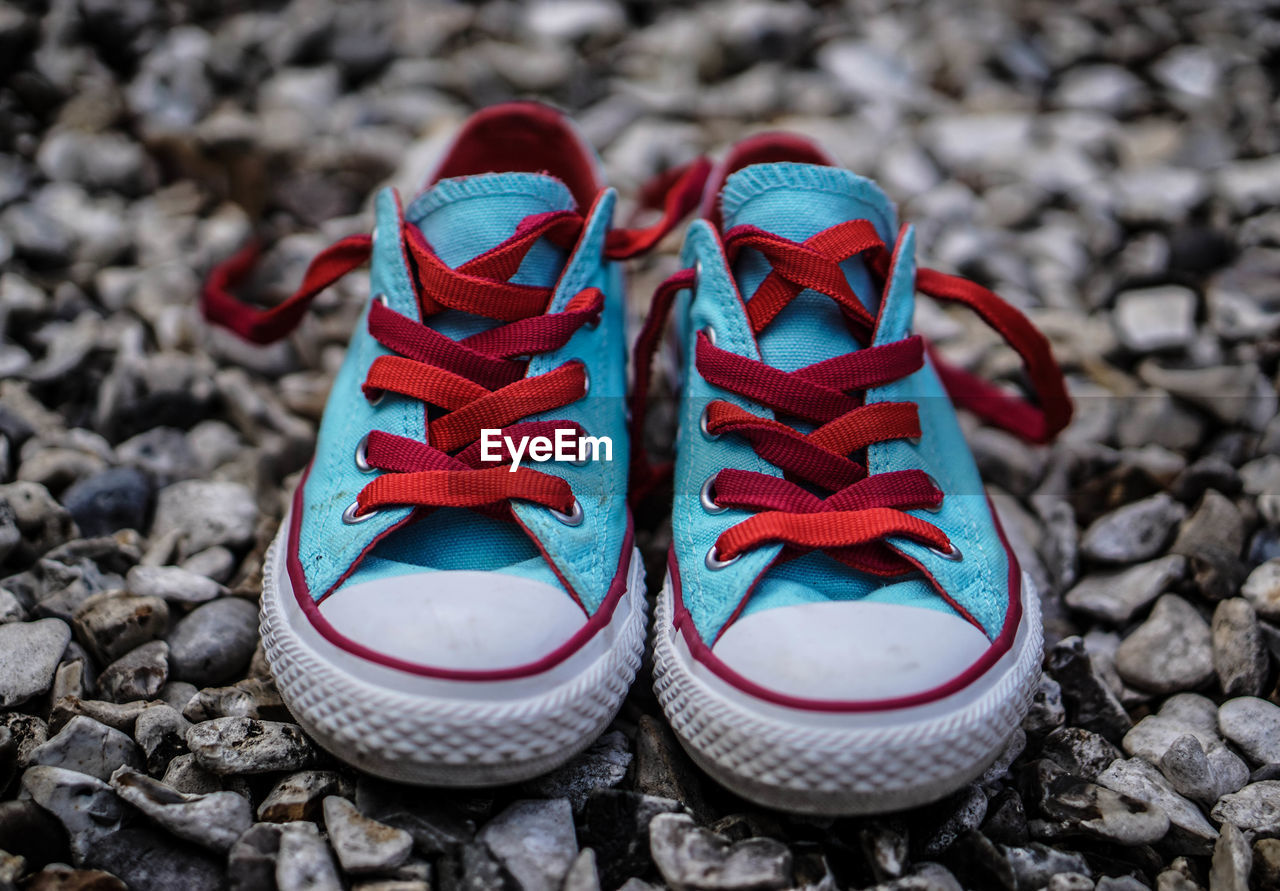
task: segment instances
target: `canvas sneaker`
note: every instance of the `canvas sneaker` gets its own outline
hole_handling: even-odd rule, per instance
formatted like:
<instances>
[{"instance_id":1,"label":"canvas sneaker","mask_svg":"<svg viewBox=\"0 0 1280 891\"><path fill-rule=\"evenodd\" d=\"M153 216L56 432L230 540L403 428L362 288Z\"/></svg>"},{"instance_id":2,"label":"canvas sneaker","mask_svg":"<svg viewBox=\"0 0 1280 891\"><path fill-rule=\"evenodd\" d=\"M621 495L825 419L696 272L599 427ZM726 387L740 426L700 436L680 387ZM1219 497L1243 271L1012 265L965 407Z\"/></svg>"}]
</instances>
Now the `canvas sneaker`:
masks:
<instances>
[{"instance_id":1,"label":"canvas sneaker","mask_svg":"<svg viewBox=\"0 0 1280 891\"><path fill-rule=\"evenodd\" d=\"M711 176L702 217L687 232L681 271L661 287L637 347L635 488L642 491L661 477L638 449L653 356L666 315L674 309L683 361L668 577L658 601L654 633L654 687L673 728L695 761L723 785L762 804L793 811L832 815L894 810L940 798L976 777L996 758L1024 717L1040 671L1042 635L1036 592L1011 553L956 419L955 404L1034 441L1046 441L1065 426L1072 410L1047 342L1022 315L981 286L915 266L912 227L898 228L893 207L875 184L831 164L822 152L798 136L763 135L739 144ZM969 307L994 326L1022 356L1037 401L1022 400L937 359L911 327L917 291Z\"/></svg>"},{"instance_id":2,"label":"canvas sneaker","mask_svg":"<svg viewBox=\"0 0 1280 891\"><path fill-rule=\"evenodd\" d=\"M603 186L597 158L563 116L541 104L515 103L480 111L463 126L427 188L405 208L389 188L376 196L374 233L342 240L315 258L297 294L271 310L253 310L229 293L248 270L252 254L237 256L210 275L203 299L207 317L259 343L279 338L297 324L316 293L368 261L368 298L328 399L313 456L266 558L261 612L265 654L288 709L311 735L340 759L371 773L411 783L479 786L520 780L550 770L590 743L614 717L640 664L646 623L642 565L635 550L627 497L626 357L620 260L649 247L696 205L709 166L704 162L665 180L666 216L647 230L613 229L615 192ZM550 460L534 460L538 436L556 449ZM595 437L585 450L558 449L560 430L567 444Z\"/></svg>"}]
</instances>

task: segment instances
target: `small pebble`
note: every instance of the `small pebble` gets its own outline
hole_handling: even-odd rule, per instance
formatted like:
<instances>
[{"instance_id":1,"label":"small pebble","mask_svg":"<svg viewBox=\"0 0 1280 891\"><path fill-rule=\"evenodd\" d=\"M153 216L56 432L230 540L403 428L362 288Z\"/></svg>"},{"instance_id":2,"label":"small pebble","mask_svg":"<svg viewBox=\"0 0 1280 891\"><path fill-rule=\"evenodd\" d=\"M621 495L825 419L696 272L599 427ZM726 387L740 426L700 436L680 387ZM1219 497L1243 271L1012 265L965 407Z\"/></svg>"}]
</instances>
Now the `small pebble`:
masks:
<instances>
[{"instance_id":1,"label":"small pebble","mask_svg":"<svg viewBox=\"0 0 1280 891\"><path fill-rule=\"evenodd\" d=\"M188 747L203 767L217 774L256 774L307 768L318 758L317 749L296 725L243 718L219 718L193 725L187 734Z\"/></svg>"},{"instance_id":2,"label":"small pebble","mask_svg":"<svg viewBox=\"0 0 1280 891\"><path fill-rule=\"evenodd\" d=\"M225 682L244 669L252 657L257 641L258 608L254 603L238 598L221 598L198 607L175 624L167 639L170 650L170 663L174 677L203 687Z\"/></svg>"},{"instance_id":3,"label":"small pebble","mask_svg":"<svg viewBox=\"0 0 1280 891\"><path fill-rule=\"evenodd\" d=\"M1164 595L1156 603L1149 618L1120 644L1115 657L1116 670L1124 681L1142 689L1157 693L1170 693L1199 687L1213 676L1214 668L1211 628L1190 603L1175 595Z\"/></svg>"},{"instance_id":4,"label":"small pebble","mask_svg":"<svg viewBox=\"0 0 1280 891\"><path fill-rule=\"evenodd\" d=\"M71 637L70 628L59 619L49 618L36 621L0 624L0 684L0 708L11 708L49 690L53 682L55 672Z\"/></svg>"}]
</instances>

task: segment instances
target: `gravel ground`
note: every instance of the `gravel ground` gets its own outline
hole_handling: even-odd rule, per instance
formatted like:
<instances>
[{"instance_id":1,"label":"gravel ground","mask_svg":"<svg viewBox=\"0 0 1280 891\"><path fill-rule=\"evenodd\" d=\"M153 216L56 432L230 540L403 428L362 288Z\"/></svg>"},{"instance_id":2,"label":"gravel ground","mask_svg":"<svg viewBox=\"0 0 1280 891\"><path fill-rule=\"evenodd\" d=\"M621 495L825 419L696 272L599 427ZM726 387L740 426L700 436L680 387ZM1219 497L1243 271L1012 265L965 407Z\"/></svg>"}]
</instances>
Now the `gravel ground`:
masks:
<instances>
[{"instance_id":1,"label":"gravel ground","mask_svg":"<svg viewBox=\"0 0 1280 891\"><path fill-rule=\"evenodd\" d=\"M1280 438L1275 381L1280 352L1279 22L1258 3L950 2L821 4L724 2L701 6L607 0L463 5L296 0L259 13L153 0L24 0L0 7L0 724L0 888L151 889L588 889L709 888L1243 889L1280 887ZM254 289L263 301L282 296L319 245L369 225L369 192L384 182L412 191L456 123L474 106L535 94L575 111L620 188L766 124L816 134L850 167L878 178L919 228L926 261L977 278L1027 310L1053 341L1077 398L1077 420L1055 447L1034 451L997 432L973 429L971 443L1025 565L1044 591L1047 672L1024 731L985 777L947 801L913 812L860 820L808 820L757 809L701 778L674 743L643 678L610 733L560 772L518 787L475 794L410 790L358 776L325 756L290 722L257 649L256 609L263 553L310 447L327 386L357 311L358 286L335 289L289 342L257 351L203 327L194 304L202 274L255 231L273 244ZM919 327L964 363L1000 377L1017 364L973 320L922 307ZM671 263L675 239L634 280L635 313Z\"/></svg>"}]
</instances>

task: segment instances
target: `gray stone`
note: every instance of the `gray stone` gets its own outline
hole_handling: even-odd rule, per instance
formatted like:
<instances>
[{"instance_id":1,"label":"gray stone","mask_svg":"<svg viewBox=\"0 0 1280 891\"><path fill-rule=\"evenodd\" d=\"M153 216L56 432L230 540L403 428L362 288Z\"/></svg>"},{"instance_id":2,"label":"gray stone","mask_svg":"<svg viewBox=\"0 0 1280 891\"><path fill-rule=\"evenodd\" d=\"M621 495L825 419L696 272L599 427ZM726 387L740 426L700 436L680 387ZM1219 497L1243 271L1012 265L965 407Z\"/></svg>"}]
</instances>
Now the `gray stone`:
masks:
<instances>
[{"instance_id":1,"label":"gray stone","mask_svg":"<svg viewBox=\"0 0 1280 891\"><path fill-rule=\"evenodd\" d=\"M1075 852L1057 850L1037 842L1024 847L1016 846L999 846L1000 850L1012 868L1018 888L1043 888L1057 874L1073 873L1091 875L1091 870L1083 855Z\"/></svg>"},{"instance_id":2,"label":"gray stone","mask_svg":"<svg viewBox=\"0 0 1280 891\"><path fill-rule=\"evenodd\" d=\"M598 852L602 886L612 887L622 883L629 876L647 873L652 867L649 840L649 826L658 814L681 812L681 805L675 800L618 789L604 789L593 792L589 797L578 819L578 836L582 845Z\"/></svg>"},{"instance_id":3,"label":"gray stone","mask_svg":"<svg viewBox=\"0 0 1280 891\"><path fill-rule=\"evenodd\" d=\"M100 695L113 702L124 702L156 699L168 678L169 666L169 647L163 640L154 640L137 647L119 658L106 667L99 676L97 686Z\"/></svg>"},{"instance_id":4,"label":"gray stone","mask_svg":"<svg viewBox=\"0 0 1280 891\"><path fill-rule=\"evenodd\" d=\"M1280 200L1280 158L1272 157L1234 161L1225 165L1217 171L1216 184L1219 192L1242 214L1261 207L1274 207Z\"/></svg>"},{"instance_id":5,"label":"gray stone","mask_svg":"<svg viewBox=\"0 0 1280 891\"><path fill-rule=\"evenodd\" d=\"M1221 742L1217 725L1217 707L1211 700L1197 694L1177 694L1167 700L1158 713L1144 718L1124 737L1123 748L1128 754L1141 757L1154 764L1159 764L1172 744L1186 734L1196 738L1206 750Z\"/></svg>"},{"instance_id":6,"label":"gray stone","mask_svg":"<svg viewBox=\"0 0 1280 891\"><path fill-rule=\"evenodd\" d=\"M1205 492L1192 515L1184 522L1170 551L1188 556L1192 579L1202 595L1211 600L1220 600L1237 595L1243 579L1243 565L1239 559L1245 543L1244 518L1235 504L1220 493L1210 489Z\"/></svg>"},{"instance_id":7,"label":"gray stone","mask_svg":"<svg viewBox=\"0 0 1280 891\"><path fill-rule=\"evenodd\" d=\"M1096 885L1089 876L1081 873L1060 873L1053 876L1045 887L1045 891L1094 891Z\"/></svg>"},{"instance_id":8,"label":"gray stone","mask_svg":"<svg viewBox=\"0 0 1280 891\"><path fill-rule=\"evenodd\" d=\"M1113 317L1121 343L1134 352L1147 353L1163 349L1186 347L1195 336L1196 294L1188 288L1176 285L1160 286L1122 292L1117 296Z\"/></svg>"},{"instance_id":9,"label":"gray stone","mask_svg":"<svg viewBox=\"0 0 1280 891\"><path fill-rule=\"evenodd\" d=\"M1174 528L1185 517L1186 509L1164 492L1127 505L1100 517L1087 528L1081 538L1080 547L1082 555L1101 562L1118 563L1134 563L1154 558L1162 551Z\"/></svg>"},{"instance_id":10,"label":"gray stone","mask_svg":"<svg viewBox=\"0 0 1280 891\"><path fill-rule=\"evenodd\" d=\"M74 524L70 515L40 483L22 480L0 486L0 504L6 505L20 534L20 540L15 544L10 541L9 559L28 563L60 544L73 537Z\"/></svg>"},{"instance_id":11,"label":"gray stone","mask_svg":"<svg viewBox=\"0 0 1280 891\"><path fill-rule=\"evenodd\" d=\"M0 708L11 708L49 690L59 663L71 637L70 629L62 620L52 618L35 621L0 624Z\"/></svg>"},{"instance_id":12,"label":"gray stone","mask_svg":"<svg viewBox=\"0 0 1280 891\"><path fill-rule=\"evenodd\" d=\"M1206 806L1211 806L1224 794L1236 791L1249 780L1249 771L1245 762L1223 743L1215 742L1206 749L1194 735L1186 734L1175 739L1160 759L1159 766L1174 788L1181 794Z\"/></svg>"},{"instance_id":13,"label":"gray stone","mask_svg":"<svg viewBox=\"0 0 1280 891\"><path fill-rule=\"evenodd\" d=\"M26 609L13 593L4 588L0 588L0 624L16 623L25 621L28 617ZM3 551L3 544L0 540L0 551ZM4 556L0 553L0 563Z\"/></svg>"},{"instance_id":14,"label":"gray stone","mask_svg":"<svg viewBox=\"0 0 1280 891\"><path fill-rule=\"evenodd\" d=\"M1066 711L1063 703L1061 685L1048 674L1042 674L1038 681L1037 688L1027 715L1022 724L1023 731L1033 734L1043 734L1048 733L1061 726L1066 721Z\"/></svg>"},{"instance_id":15,"label":"gray stone","mask_svg":"<svg viewBox=\"0 0 1280 891\"><path fill-rule=\"evenodd\" d=\"M1269 659L1257 616L1249 602L1240 597L1220 601L1214 612L1212 623L1213 661L1223 693L1227 696L1256 696L1260 694L1269 669Z\"/></svg>"},{"instance_id":16,"label":"gray stone","mask_svg":"<svg viewBox=\"0 0 1280 891\"><path fill-rule=\"evenodd\" d=\"M224 886L224 866L221 858L214 858L199 848L174 840L166 834L139 827L124 829L108 835L95 845L86 860L86 864L120 877L132 891L220 891Z\"/></svg>"},{"instance_id":17,"label":"gray stone","mask_svg":"<svg viewBox=\"0 0 1280 891\"><path fill-rule=\"evenodd\" d=\"M257 810L258 820L280 823L303 820L317 821L320 815L323 799L328 796L350 794L349 784L340 774L330 771L310 770L291 774L280 779L262 801Z\"/></svg>"},{"instance_id":18,"label":"gray stone","mask_svg":"<svg viewBox=\"0 0 1280 891\"><path fill-rule=\"evenodd\" d=\"M162 485L168 485L179 480L196 476L202 471L187 434L175 428L162 426L149 429L119 444L116 448L116 455L122 463L132 465L144 471Z\"/></svg>"},{"instance_id":19,"label":"gray stone","mask_svg":"<svg viewBox=\"0 0 1280 891\"><path fill-rule=\"evenodd\" d=\"M1139 377L1150 385L1164 390L1205 410L1224 423L1260 429L1276 414L1277 395L1274 386L1255 364L1186 368L1164 368L1151 361L1144 361L1138 368Z\"/></svg>"},{"instance_id":20,"label":"gray stone","mask_svg":"<svg viewBox=\"0 0 1280 891\"><path fill-rule=\"evenodd\" d=\"M50 717L50 724L55 730L61 727L74 716L82 715L126 733L132 733L138 716L147 705L143 700L126 703L113 703L104 701L68 698L64 698L56 703Z\"/></svg>"},{"instance_id":21,"label":"gray stone","mask_svg":"<svg viewBox=\"0 0 1280 891\"><path fill-rule=\"evenodd\" d=\"M36 155L37 166L52 180L76 182L92 188L107 189L133 195L155 187L155 171L144 149L121 134L113 132L94 133L75 129L54 130L45 140Z\"/></svg>"},{"instance_id":22,"label":"gray stone","mask_svg":"<svg viewBox=\"0 0 1280 891\"><path fill-rule=\"evenodd\" d=\"M1218 710L1218 726L1223 736L1235 743L1246 756L1257 764L1280 764L1280 706L1256 697L1241 697L1225 701Z\"/></svg>"},{"instance_id":23,"label":"gray stone","mask_svg":"<svg viewBox=\"0 0 1280 891\"><path fill-rule=\"evenodd\" d=\"M283 823L276 863L275 878L278 891L342 891L343 886L329 848L314 824L307 822Z\"/></svg>"},{"instance_id":24,"label":"gray stone","mask_svg":"<svg viewBox=\"0 0 1280 891\"><path fill-rule=\"evenodd\" d=\"M424 796L416 790L362 776L356 782L356 805L361 812L372 819L404 829L414 836L416 850L423 856L434 856L458 850L474 839L475 833L474 813L469 813L460 804L448 799Z\"/></svg>"},{"instance_id":25,"label":"gray stone","mask_svg":"<svg viewBox=\"0 0 1280 891\"><path fill-rule=\"evenodd\" d=\"M1209 854L1217 837L1217 831L1205 818L1196 804L1179 794L1159 771L1140 757L1116 761L1099 775L1097 782L1101 785L1157 808L1167 816L1179 839L1180 853Z\"/></svg>"},{"instance_id":26,"label":"gray stone","mask_svg":"<svg viewBox=\"0 0 1280 891\"><path fill-rule=\"evenodd\" d=\"M688 889L782 889L792 884L792 857L786 846L771 839L751 838L735 843L695 824L690 817L680 814L659 814L650 822L650 849L653 860L666 883L679 891Z\"/></svg>"},{"instance_id":27,"label":"gray stone","mask_svg":"<svg viewBox=\"0 0 1280 891\"><path fill-rule=\"evenodd\" d=\"M1076 727L1063 727L1053 732L1045 739L1041 750L1044 757L1051 759L1070 774L1092 781L1113 762L1122 757L1120 750L1098 734Z\"/></svg>"},{"instance_id":28,"label":"gray stone","mask_svg":"<svg viewBox=\"0 0 1280 891\"><path fill-rule=\"evenodd\" d=\"M1211 817L1221 823L1229 823L1243 830L1268 836L1280 836L1280 780L1265 780L1247 785L1237 792L1222 796L1212 810Z\"/></svg>"},{"instance_id":29,"label":"gray stone","mask_svg":"<svg viewBox=\"0 0 1280 891\"><path fill-rule=\"evenodd\" d=\"M1146 883L1132 876L1104 876L1099 879L1095 887L1099 891L1148 891L1149 887Z\"/></svg>"},{"instance_id":30,"label":"gray stone","mask_svg":"<svg viewBox=\"0 0 1280 891\"><path fill-rule=\"evenodd\" d=\"M957 838L968 832L976 830L986 816L988 805L987 795L981 786L975 783L934 804L927 812L922 824L919 843L921 856L932 859L943 855L955 842Z\"/></svg>"},{"instance_id":31,"label":"gray stone","mask_svg":"<svg viewBox=\"0 0 1280 891\"><path fill-rule=\"evenodd\" d=\"M185 705L184 713L191 721L201 721L219 717L248 717L272 720L291 719L278 691L270 679L249 678L229 687L206 688L197 692Z\"/></svg>"},{"instance_id":32,"label":"gray stone","mask_svg":"<svg viewBox=\"0 0 1280 891\"><path fill-rule=\"evenodd\" d=\"M1251 877L1255 887L1264 888L1273 888L1280 887L1280 839L1260 839L1253 844L1253 860Z\"/></svg>"},{"instance_id":33,"label":"gray stone","mask_svg":"<svg viewBox=\"0 0 1280 891\"><path fill-rule=\"evenodd\" d=\"M588 847L580 851L567 873L563 887L563 891L601 891L600 883L597 869L595 852Z\"/></svg>"},{"instance_id":34,"label":"gray stone","mask_svg":"<svg viewBox=\"0 0 1280 891\"><path fill-rule=\"evenodd\" d=\"M581 809L588 795L596 789L613 787L622 781L632 760L626 735L614 730L602 736L587 749L562 766L527 783L530 792L544 798L568 798L576 812Z\"/></svg>"},{"instance_id":35,"label":"gray stone","mask_svg":"<svg viewBox=\"0 0 1280 891\"><path fill-rule=\"evenodd\" d=\"M1068 774L1057 765L1042 759L1028 768L1040 816L1028 823L1034 837L1053 840L1083 835L1107 842L1130 846L1153 843L1164 837L1170 826L1169 818L1159 807L1131 796Z\"/></svg>"},{"instance_id":36,"label":"gray stone","mask_svg":"<svg viewBox=\"0 0 1280 891\"><path fill-rule=\"evenodd\" d=\"M107 782L115 769L123 764L141 768L143 763L142 754L137 746L126 734L86 717L76 715L58 733L29 752L28 763L35 765L44 765L74 770Z\"/></svg>"},{"instance_id":37,"label":"gray stone","mask_svg":"<svg viewBox=\"0 0 1280 891\"><path fill-rule=\"evenodd\" d=\"M193 754L186 753L173 757L166 767L162 782L180 792L188 794L204 794L221 790L222 782L219 776L201 767Z\"/></svg>"},{"instance_id":38,"label":"gray stone","mask_svg":"<svg viewBox=\"0 0 1280 891\"><path fill-rule=\"evenodd\" d=\"M227 862L227 879L231 891L254 891L275 886L275 873L283 826L271 823L257 823L241 835L229 851Z\"/></svg>"},{"instance_id":39,"label":"gray stone","mask_svg":"<svg viewBox=\"0 0 1280 891\"><path fill-rule=\"evenodd\" d=\"M155 536L177 532L179 555L185 557L210 547L219 545L236 548L249 544L255 531L258 515L256 500L248 488L237 483L220 481L186 480L168 486L159 493L151 534Z\"/></svg>"},{"instance_id":40,"label":"gray stone","mask_svg":"<svg viewBox=\"0 0 1280 891\"><path fill-rule=\"evenodd\" d=\"M1121 678L1136 687L1156 693L1169 693L1197 688L1208 681L1214 673L1212 642L1210 627L1191 604L1176 595L1164 595L1156 603L1149 618L1122 642L1116 653L1115 666Z\"/></svg>"},{"instance_id":41,"label":"gray stone","mask_svg":"<svg viewBox=\"0 0 1280 891\"><path fill-rule=\"evenodd\" d=\"M300 769L311 766L319 757L316 748L296 725L243 718L220 718L193 725L187 735L188 747L203 767L217 774L253 774Z\"/></svg>"},{"instance_id":42,"label":"gray stone","mask_svg":"<svg viewBox=\"0 0 1280 891\"><path fill-rule=\"evenodd\" d=\"M129 591L135 595L159 597L171 602L196 604L206 602L226 594L226 589L216 581L177 566L134 566L129 572L126 579Z\"/></svg>"},{"instance_id":43,"label":"gray stone","mask_svg":"<svg viewBox=\"0 0 1280 891\"><path fill-rule=\"evenodd\" d=\"M168 628L169 611L166 603L160 598L135 596L115 593L101 593L88 598L75 610L73 621L79 640L101 663L108 663L139 646L163 635Z\"/></svg>"},{"instance_id":44,"label":"gray stone","mask_svg":"<svg viewBox=\"0 0 1280 891\"><path fill-rule=\"evenodd\" d=\"M1209 879L1211 891L1249 891L1249 877L1252 865L1252 855L1248 836L1229 822L1223 825L1220 837L1213 854Z\"/></svg>"},{"instance_id":45,"label":"gray stone","mask_svg":"<svg viewBox=\"0 0 1280 891\"><path fill-rule=\"evenodd\" d=\"M963 887L951 872L939 864L930 862L925 862L917 865L911 874L890 882L872 886L866 891L964 891Z\"/></svg>"},{"instance_id":46,"label":"gray stone","mask_svg":"<svg viewBox=\"0 0 1280 891\"><path fill-rule=\"evenodd\" d=\"M1209 183L1200 171L1154 164L1119 174L1114 181L1118 216L1126 222L1135 224L1150 223L1176 224L1182 222L1207 196ZM1117 297L1115 317L1121 340L1138 353L1169 346L1183 346L1190 342L1195 332L1195 292L1176 286L1157 286L1123 292ZM1152 331L1142 330L1148 324Z\"/></svg>"},{"instance_id":47,"label":"gray stone","mask_svg":"<svg viewBox=\"0 0 1280 891\"><path fill-rule=\"evenodd\" d=\"M526 891L558 891L578 851L571 806L567 799L563 799L517 801L493 818L479 833L478 839L486 844L495 857Z\"/></svg>"},{"instance_id":48,"label":"gray stone","mask_svg":"<svg viewBox=\"0 0 1280 891\"><path fill-rule=\"evenodd\" d=\"M859 832L861 847L876 879L882 882L898 878L903 875L909 862L908 838L904 827L884 824L873 824L866 827Z\"/></svg>"},{"instance_id":49,"label":"gray stone","mask_svg":"<svg viewBox=\"0 0 1280 891\"><path fill-rule=\"evenodd\" d=\"M220 584L225 584L231 577L238 562L230 550L221 546L214 546L192 555L182 562L179 568L198 576L204 577Z\"/></svg>"},{"instance_id":50,"label":"gray stone","mask_svg":"<svg viewBox=\"0 0 1280 891\"><path fill-rule=\"evenodd\" d=\"M325 829L343 870L351 874L383 873L398 867L408 859L413 847L413 838L409 833L365 817L346 799L336 796L328 796L323 803ZM530 837L529 842L532 847L536 839Z\"/></svg>"},{"instance_id":51,"label":"gray stone","mask_svg":"<svg viewBox=\"0 0 1280 891\"><path fill-rule=\"evenodd\" d=\"M1126 568L1087 575L1065 595L1065 601L1070 607L1110 623L1121 625L1128 622L1134 614L1153 601L1183 576L1186 570L1186 559L1179 555L1167 555L1156 560Z\"/></svg>"},{"instance_id":52,"label":"gray stone","mask_svg":"<svg viewBox=\"0 0 1280 891\"><path fill-rule=\"evenodd\" d=\"M89 775L64 768L40 765L27 768L22 777L22 790L37 804L61 822L69 837L72 856L77 865L84 863L89 852L119 829L125 812L118 798L105 782Z\"/></svg>"},{"instance_id":53,"label":"gray stone","mask_svg":"<svg viewBox=\"0 0 1280 891\"><path fill-rule=\"evenodd\" d=\"M1280 558L1274 558L1259 565L1250 573L1241 589L1241 594L1253 607L1260 618L1270 622L1280 622Z\"/></svg>"},{"instance_id":54,"label":"gray stone","mask_svg":"<svg viewBox=\"0 0 1280 891\"><path fill-rule=\"evenodd\" d=\"M1132 720L1104 678L1090 653L1086 651L1083 640L1078 637L1070 637L1063 640L1049 651L1046 668L1060 684L1071 723L1097 733L1114 742L1120 740L1132 727Z\"/></svg>"},{"instance_id":55,"label":"gray stone","mask_svg":"<svg viewBox=\"0 0 1280 891\"><path fill-rule=\"evenodd\" d=\"M1114 115L1135 110L1146 101L1146 89L1142 81L1135 75L1119 65L1105 64L1077 66L1069 70L1060 81L1055 94L1056 99L1063 107L1092 110Z\"/></svg>"},{"instance_id":56,"label":"gray stone","mask_svg":"<svg viewBox=\"0 0 1280 891\"><path fill-rule=\"evenodd\" d=\"M200 795L182 793L127 766L122 766L111 775L111 785L121 799L135 807L162 828L178 837L224 854L252 823L251 805L245 797L229 790Z\"/></svg>"},{"instance_id":57,"label":"gray stone","mask_svg":"<svg viewBox=\"0 0 1280 891\"><path fill-rule=\"evenodd\" d=\"M170 660L173 676L202 687L227 681L243 670L252 657L257 641L258 608L254 603L238 598L221 598L198 607L177 622L167 639L170 649Z\"/></svg>"},{"instance_id":58,"label":"gray stone","mask_svg":"<svg viewBox=\"0 0 1280 891\"><path fill-rule=\"evenodd\" d=\"M142 529L151 503L153 487L150 479L139 470L129 467L114 467L101 470L78 480L64 492L62 502L84 536L110 535L120 529Z\"/></svg>"},{"instance_id":59,"label":"gray stone","mask_svg":"<svg viewBox=\"0 0 1280 891\"><path fill-rule=\"evenodd\" d=\"M706 814L708 810L703 794L701 775L664 721L645 715L637 723L634 770L636 791L654 797L678 801L696 817Z\"/></svg>"},{"instance_id":60,"label":"gray stone","mask_svg":"<svg viewBox=\"0 0 1280 891\"><path fill-rule=\"evenodd\" d=\"M151 703L140 712L135 722L134 737L146 756L147 771L153 775L158 775L164 772L172 759L181 754L186 754L186 735L192 725L178 711L168 704Z\"/></svg>"}]
</instances>

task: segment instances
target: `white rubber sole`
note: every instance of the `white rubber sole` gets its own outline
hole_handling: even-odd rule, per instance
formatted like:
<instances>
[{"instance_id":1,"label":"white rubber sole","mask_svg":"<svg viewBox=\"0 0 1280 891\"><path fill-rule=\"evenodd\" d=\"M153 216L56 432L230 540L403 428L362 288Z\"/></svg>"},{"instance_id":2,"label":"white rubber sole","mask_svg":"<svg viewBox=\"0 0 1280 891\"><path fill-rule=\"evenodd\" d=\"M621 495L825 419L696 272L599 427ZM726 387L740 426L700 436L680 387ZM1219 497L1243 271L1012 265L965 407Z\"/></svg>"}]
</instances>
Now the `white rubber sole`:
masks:
<instances>
[{"instance_id":1,"label":"white rubber sole","mask_svg":"<svg viewBox=\"0 0 1280 891\"><path fill-rule=\"evenodd\" d=\"M746 694L719 678L693 658L672 624L673 606L669 575L657 603L654 637L655 692L675 733L694 761L719 783L742 796L768 807L806 814L831 816L881 813L917 806L942 798L978 777L1001 753L1027 713L1041 669L1043 638L1038 597L1029 576L1022 574L1023 619L1011 650L978 679L952 695L925 705L889 711L858 713L813 712L780 706Z\"/></svg>"},{"instance_id":2,"label":"white rubber sole","mask_svg":"<svg viewBox=\"0 0 1280 891\"><path fill-rule=\"evenodd\" d=\"M616 715L640 665L645 641L646 611L643 564L637 550L632 555L627 588L610 621L579 652L541 674L504 681L455 681L416 675L362 659L333 644L315 629L296 601L285 563L288 522L287 517L265 558L260 624L265 654L284 701L299 724L327 751L362 771L396 781L422 785L481 787L522 781L554 769L593 742Z\"/></svg>"}]
</instances>

